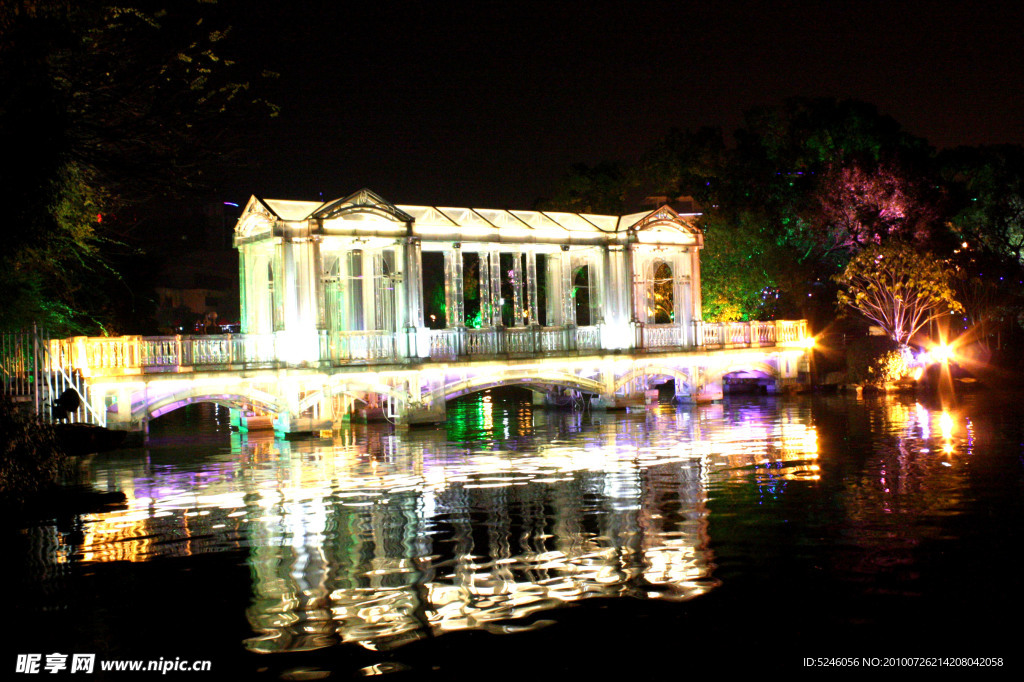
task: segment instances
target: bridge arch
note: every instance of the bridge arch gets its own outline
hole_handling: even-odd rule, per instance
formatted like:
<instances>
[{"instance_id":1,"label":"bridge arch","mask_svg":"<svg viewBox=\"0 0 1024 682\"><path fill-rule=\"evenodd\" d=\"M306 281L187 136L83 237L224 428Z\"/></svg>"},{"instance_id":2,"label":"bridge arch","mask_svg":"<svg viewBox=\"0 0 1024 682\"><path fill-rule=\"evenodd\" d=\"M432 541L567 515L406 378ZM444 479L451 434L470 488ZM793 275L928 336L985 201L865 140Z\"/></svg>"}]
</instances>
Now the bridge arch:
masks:
<instances>
[{"instance_id":1,"label":"bridge arch","mask_svg":"<svg viewBox=\"0 0 1024 682\"><path fill-rule=\"evenodd\" d=\"M330 397L342 395L346 395L357 400L365 400L366 394L379 394L396 401L405 402L410 401L410 395L404 390L383 382L375 381L364 382L352 381L352 375L334 375L325 388L321 388L307 393L298 403L296 412L300 414Z\"/></svg>"},{"instance_id":2,"label":"bridge arch","mask_svg":"<svg viewBox=\"0 0 1024 682\"><path fill-rule=\"evenodd\" d=\"M448 382L439 388L429 392L424 397L425 402L439 400L447 401L469 394L503 386L521 386L541 391L556 387L577 390L584 393L599 394L605 389L600 381L562 372L548 370L507 376L499 374L484 374Z\"/></svg>"},{"instance_id":3,"label":"bridge arch","mask_svg":"<svg viewBox=\"0 0 1024 682\"><path fill-rule=\"evenodd\" d=\"M692 383L693 379L686 370L667 366L646 366L633 369L622 376L616 379L614 387L615 393L627 387L633 382L639 379L647 379L651 377L667 376L675 380L678 386L684 384L688 386Z\"/></svg>"},{"instance_id":4,"label":"bridge arch","mask_svg":"<svg viewBox=\"0 0 1024 682\"><path fill-rule=\"evenodd\" d=\"M781 374L778 368L769 362L759 361L743 361L722 367L708 373L708 379L720 386L723 393L748 393L753 392L772 393L778 390L778 384Z\"/></svg>"},{"instance_id":5,"label":"bridge arch","mask_svg":"<svg viewBox=\"0 0 1024 682\"><path fill-rule=\"evenodd\" d=\"M264 411L278 413L280 409L277 398L271 394L255 389L245 393L227 393L223 392L213 393L208 392L207 387L197 387L183 390L142 405L137 414L132 415L137 418L143 417L156 418L190 404L208 402L235 409L244 409L255 407Z\"/></svg>"},{"instance_id":6,"label":"bridge arch","mask_svg":"<svg viewBox=\"0 0 1024 682\"><path fill-rule=\"evenodd\" d=\"M713 376L719 379L722 379L731 374L749 374L757 376L767 379L779 379L779 372L778 368L769 363L760 361L744 361L728 365L713 373L708 372L709 376Z\"/></svg>"}]
</instances>

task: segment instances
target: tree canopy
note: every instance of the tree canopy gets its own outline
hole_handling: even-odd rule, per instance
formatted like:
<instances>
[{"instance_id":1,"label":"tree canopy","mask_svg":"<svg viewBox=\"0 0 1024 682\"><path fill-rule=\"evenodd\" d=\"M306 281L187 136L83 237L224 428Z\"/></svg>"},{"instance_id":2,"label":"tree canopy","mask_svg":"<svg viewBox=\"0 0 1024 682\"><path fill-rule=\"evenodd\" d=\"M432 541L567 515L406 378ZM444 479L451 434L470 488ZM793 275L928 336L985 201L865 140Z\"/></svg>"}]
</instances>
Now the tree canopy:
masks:
<instances>
[{"instance_id":1,"label":"tree canopy","mask_svg":"<svg viewBox=\"0 0 1024 682\"><path fill-rule=\"evenodd\" d=\"M919 331L931 321L954 311L962 311L963 307L956 299L952 284L952 271L948 264L929 252L923 252L905 242L890 242L865 248L851 259L842 273L836 276L836 280L843 288L839 293L839 302L858 311L881 327L890 338L900 345L908 345Z\"/></svg>"},{"instance_id":2,"label":"tree canopy","mask_svg":"<svg viewBox=\"0 0 1024 682\"><path fill-rule=\"evenodd\" d=\"M1009 145L938 151L868 103L849 100L793 98L779 104L749 109L731 138L717 128L669 132L631 164L596 164L574 179L572 186L587 188L588 205L618 206L622 200L652 196L691 197L699 202L706 239L701 258L704 320L759 319L786 316L808 317L817 330L836 320L836 309L860 310L904 343L935 310L898 306L886 312L881 299L871 313L870 292L918 292L927 306L934 304L945 313L962 303L964 327L979 326L982 336L1016 331L1024 317L1024 299L1004 284L1024 282L1024 147ZM915 270L913 282L898 280L871 259L883 253L885 265L900 263ZM593 180L596 168L616 168L611 188ZM920 262L924 251L935 255L929 263ZM866 308L851 307L859 298ZM615 203L601 201L613 194ZM565 192L551 195L560 201Z\"/></svg>"},{"instance_id":3,"label":"tree canopy","mask_svg":"<svg viewBox=\"0 0 1024 682\"><path fill-rule=\"evenodd\" d=\"M107 291L119 278L116 261L139 254L127 245L138 206L159 197L190 192L232 163L225 151L239 119L258 109L274 114L274 108L256 93L255 81L266 75L241 67L231 55L230 28L219 18L215 2L172 3L166 11L145 0L114 4L99 1L17 0L0 6L0 140L13 154L0 169L0 194L14 227L0 261L0 296L4 296L0 327L14 328L33 320L62 332L96 331L114 323Z\"/></svg>"}]
</instances>

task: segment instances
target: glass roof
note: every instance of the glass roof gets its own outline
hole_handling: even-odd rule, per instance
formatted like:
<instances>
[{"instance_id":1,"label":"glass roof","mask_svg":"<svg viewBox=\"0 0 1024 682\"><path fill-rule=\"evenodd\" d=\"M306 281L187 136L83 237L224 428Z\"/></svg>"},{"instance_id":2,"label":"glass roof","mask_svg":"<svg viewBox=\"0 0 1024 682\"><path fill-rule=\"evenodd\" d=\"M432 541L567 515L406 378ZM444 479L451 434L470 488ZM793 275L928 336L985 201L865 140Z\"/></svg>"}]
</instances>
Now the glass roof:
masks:
<instances>
[{"instance_id":1,"label":"glass roof","mask_svg":"<svg viewBox=\"0 0 1024 682\"><path fill-rule=\"evenodd\" d=\"M686 218L665 207L623 216L584 214L565 212L492 209L483 208L395 205L369 190L363 189L345 198L324 203L270 199L258 199L279 218L286 221L321 220L326 228L338 221L371 222L382 220L401 223L412 220L415 227L430 231L458 232L465 229L467 235L481 236L493 232L513 239L515 235L526 236L533 231L544 231L554 238L558 234L590 235L589 240L606 234L613 236L632 228L643 230L654 223L675 225L675 229L690 234L696 231Z\"/></svg>"}]
</instances>

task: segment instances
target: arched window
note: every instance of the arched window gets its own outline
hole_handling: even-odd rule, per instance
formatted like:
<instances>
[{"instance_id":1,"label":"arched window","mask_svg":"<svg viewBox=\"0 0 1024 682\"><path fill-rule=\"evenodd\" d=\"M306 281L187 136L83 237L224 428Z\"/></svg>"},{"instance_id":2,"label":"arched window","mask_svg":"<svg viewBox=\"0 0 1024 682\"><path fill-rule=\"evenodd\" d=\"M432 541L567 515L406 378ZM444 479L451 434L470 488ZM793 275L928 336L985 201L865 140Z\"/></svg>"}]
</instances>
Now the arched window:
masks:
<instances>
[{"instance_id":1,"label":"arched window","mask_svg":"<svg viewBox=\"0 0 1024 682\"><path fill-rule=\"evenodd\" d=\"M374 291L374 328L378 330L395 331L395 307L394 252L389 249L374 255Z\"/></svg>"},{"instance_id":2,"label":"arched window","mask_svg":"<svg viewBox=\"0 0 1024 682\"><path fill-rule=\"evenodd\" d=\"M651 301L650 312L654 324L667 324L675 322L675 307L673 285L673 275L671 266L662 261L654 265L649 296Z\"/></svg>"}]
</instances>

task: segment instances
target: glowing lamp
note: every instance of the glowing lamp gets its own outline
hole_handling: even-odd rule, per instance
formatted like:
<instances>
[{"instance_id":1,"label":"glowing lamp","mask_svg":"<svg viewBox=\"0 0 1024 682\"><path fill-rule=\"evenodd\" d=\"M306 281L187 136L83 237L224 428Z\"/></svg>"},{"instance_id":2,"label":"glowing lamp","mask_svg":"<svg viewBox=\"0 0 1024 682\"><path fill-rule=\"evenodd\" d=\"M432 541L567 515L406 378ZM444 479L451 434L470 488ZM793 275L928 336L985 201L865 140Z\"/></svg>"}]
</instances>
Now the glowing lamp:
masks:
<instances>
[{"instance_id":1,"label":"glowing lamp","mask_svg":"<svg viewBox=\"0 0 1024 682\"><path fill-rule=\"evenodd\" d=\"M952 346L942 343L937 345L930 350L930 354L934 362L947 363L953 358L953 351Z\"/></svg>"},{"instance_id":2,"label":"glowing lamp","mask_svg":"<svg viewBox=\"0 0 1024 682\"><path fill-rule=\"evenodd\" d=\"M809 336L802 339L801 344L806 349L810 350L814 348L816 343L816 340L814 336Z\"/></svg>"}]
</instances>

